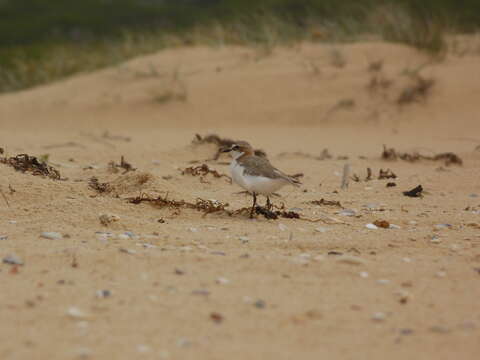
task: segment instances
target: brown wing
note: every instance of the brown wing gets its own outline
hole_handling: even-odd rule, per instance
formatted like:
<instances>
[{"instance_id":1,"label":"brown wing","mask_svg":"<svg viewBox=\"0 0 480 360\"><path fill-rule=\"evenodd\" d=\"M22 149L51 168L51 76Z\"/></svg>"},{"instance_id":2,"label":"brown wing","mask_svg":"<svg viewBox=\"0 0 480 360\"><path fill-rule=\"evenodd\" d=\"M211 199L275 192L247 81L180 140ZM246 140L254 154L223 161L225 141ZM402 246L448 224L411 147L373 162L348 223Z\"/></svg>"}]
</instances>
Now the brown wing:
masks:
<instances>
[{"instance_id":1,"label":"brown wing","mask_svg":"<svg viewBox=\"0 0 480 360\"><path fill-rule=\"evenodd\" d=\"M283 179L293 184L298 184L298 182L274 167L271 164L267 158L255 156L248 156L238 159L240 163L245 166L244 173L248 175L268 177L274 179Z\"/></svg>"}]
</instances>

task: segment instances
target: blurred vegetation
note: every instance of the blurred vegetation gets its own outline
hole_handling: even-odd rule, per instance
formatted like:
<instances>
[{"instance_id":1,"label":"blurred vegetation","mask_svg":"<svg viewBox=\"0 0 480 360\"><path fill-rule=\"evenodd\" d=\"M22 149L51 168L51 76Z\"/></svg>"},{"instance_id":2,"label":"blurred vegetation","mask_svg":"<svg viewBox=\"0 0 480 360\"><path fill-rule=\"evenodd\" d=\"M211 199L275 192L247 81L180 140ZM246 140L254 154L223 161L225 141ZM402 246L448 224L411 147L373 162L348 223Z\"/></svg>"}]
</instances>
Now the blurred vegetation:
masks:
<instances>
[{"instance_id":1,"label":"blurred vegetation","mask_svg":"<svg viewBox=\"0 0 480 360\"><path fill-rule=\"evenodd\" d=\"M403 43L434 53L440 52L445 48L444 36L446 32L472 32L480 28L480 0L80 0L0 0L0 92L16 90L56 80L72 74L114 64L134 56L151 52L170 46L201 44L217 46L225 44L236 44L271 47L299 40L318 41L353 41L366 34L374 34L385 40Z\"/></svg>"}]
</instances>

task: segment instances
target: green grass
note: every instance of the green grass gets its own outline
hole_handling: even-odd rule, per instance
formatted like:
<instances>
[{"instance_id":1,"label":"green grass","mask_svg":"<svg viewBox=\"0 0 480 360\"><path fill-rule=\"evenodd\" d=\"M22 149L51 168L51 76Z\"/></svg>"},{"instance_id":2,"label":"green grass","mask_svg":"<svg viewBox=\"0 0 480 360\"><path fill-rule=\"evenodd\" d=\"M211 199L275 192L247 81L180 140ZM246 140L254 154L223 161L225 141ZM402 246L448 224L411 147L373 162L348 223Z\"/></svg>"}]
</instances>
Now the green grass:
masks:
<instances>
[{"instance_id":1,"label":"green grass","mask_svg":"<svg viewBox=\"0 0 480 360\"><path fill-rule=\"evenodd\" d=\"M80 72L85 72L117 64L135 56L151 53L169 47L191 45L223 46L230 44L250 46L257 48L262 56L268 55L275 47L287 45L300 41L318 41L331 43L356 41L372 34L384 40L406 44L434 54L440 54L446 50L445 37L447 33L459 31L475 31L480 25L480 0L289 0L187 0L165 1L117 0L113 1L95 0L70 1L66 0L0 0L0 92L14 91L55 81Z\"/></svg>"}]
</instances>

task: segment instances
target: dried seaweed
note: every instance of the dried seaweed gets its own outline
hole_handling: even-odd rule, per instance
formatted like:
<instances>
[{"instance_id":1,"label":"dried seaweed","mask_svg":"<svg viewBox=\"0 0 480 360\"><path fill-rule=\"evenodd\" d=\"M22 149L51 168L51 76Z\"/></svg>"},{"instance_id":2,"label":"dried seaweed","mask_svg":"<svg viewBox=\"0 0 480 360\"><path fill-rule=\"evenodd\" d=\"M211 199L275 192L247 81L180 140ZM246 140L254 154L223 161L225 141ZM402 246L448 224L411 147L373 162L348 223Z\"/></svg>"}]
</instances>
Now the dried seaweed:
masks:
<instances>
[{"instance_id":1,"label":"dried seaweed","mask_svg":"<svg viewBox=\"0 0 480 360\"><path fill-rule=\"evenodd\" d=\"M40 161L37 157L26 154L20 154L13 157L7 158L6 157L0 158L0 163L8 165L12 167L17 171L20 171L24 173L28 172L36 176L41 176L48 177L55 180L61 180L60 172L53 167L49 165L45 162Z\"/></svg>"},{"instance_id":2,"label":"dried seaweed","mask_svg":"<svg viewBox=\"0 0 480 360\"><path fill-rule=\"evenodd\" d=\"M410 104L416 102L425 101L432 89L435 83L435 80L431 78L427 79L418 74L412 77L413 82L409 86L405 87L399 95L396 101L398 105L403 105Z\"/></svg>"},{"instance_id":3,"label":"dried seaweed","mask_svg":"<svg viewBox=\"0 0 480 360\"><path fill-rule=\"evenodd\" d=\"M111 184L107 183L100 183L98 179L99 178L93 177L89 179L89 187L98 192L99 193L107 193L111 192L113 188L112 188Z\"/></svg>"},{"instance_id":4,"label":"dried seaweed","mask_svg":"<svg viewBox=\"0 0 480 360\"><path fill-rule=\"evenodd\" d=\"M185 209L192 209L203 212L205 215L218 212L226 214L230 216L234 213L226 209L229 205L228 203L222 203L218 201L212 200L205 200L198 197L195 203L188 202L184 200L172 200L168 199L168 194L164 197L153 198L145 194L139 196L134 198L127 198L128 202L134 204L139 204L145 202L149 203L156 207L161 208L168 208L176 210Z\"/></svg>"},{"instance_id":5,"label":"dried seaweed","mask_svg":"<svg viewBox=\"0 0 480 360\"><path fill-rule=\"evenodd\" d=\"M416 162L421 160L438 161L444 161L446 166L453 165L451 164L459 165L463 165L463 160L459 156L452 152L446 152L442 153L432 156L428 156L422 155L417 152L409 153L397 153L394 148L387 148L385 144L384 147L381 158L384 160L390 160L388 161L398 160L398 159L410 162Z\"/></svg>"},{"instance_id":6,"label":"dried seaweed","mask_svg":"<svg viewBox=\"0 0 480 360\"><path fill-rule=\"evenodd\" d=\"M321 155L314 155L307 153L297 151L295 152L283 152L278 155L278 158L282 158L290 156L304 158L309 159L320 160L318 161L328 160L333 158L333 156L326 147L325 150L324 148L320 154Z\"/></svg>"},{"instance_id":7,"label":"dried seaweed","mask_svg":"<svg viewBox=\"0 0 480 360\"><path fill-rule=\"evenodd\" d=\"M423 189L422 185L418 185L418 186L412 189L413 190L405 191L404 190L403 195L410 197L421 197L422 195Z\"/></svg>"},{"instance_id":8,"label":"dried seaweed","mask_svg":"<svg viewBox=\"0 0 480 360\"><path fill-rule=\"evenodd\" d=\"M192 143L195 144L213 144L217 146L217 151L212 160L218 160L218 159L222 153L222 149L231 147L234 144L240 140L235 140L227 138L222 138L216 134L209 134L203 137L197 133ZM267 157L266 152L260 149L255 149L254 152L255 156Z\"/></svg>"},{"instance_id":9,"label":"dried seaweed","mask_svg":"<svg viewBox=\"0 0 480 360\"><path fill-rule=\"evenodd\" d=\"M310 201L311 204L318 205L323 206L321 205L328 206L333 206L343 208L343 207L339 201L336 201L326 200L323 198L319 199L321 200L316 200Z\"/></svg>"},{"instance_id":10,"label":"dried seaweed","mask_svg":"<svg viewBox=\"0 0 480 360\"><path fill-rule=\"evenodd\" d=\"M213 175L216 178L222 178L222 177L227 179L229 183L233 183L231 177L225 174L221 174L217 171L213 169L211 169L208 165L204 164L198 166L185 168L186 169L182 170L182 175L200 176L200 180L205 183L204 177L209 174Z\"/></svg>"},{"instance_id":11,"label":"dried seaweed","mask_svg":"<svg viewBox=\"0 0 480 360\"><path fill-rule=\"evenodd\" d=\"M387 170L380 169L379 172L378 178L379 180L388 179L396 179L397 177L398 176L389 169L385 169Z\"/></svg>"},{"instance_id":12,"label":"dried seaweed","mask_svg":"<svg viewBox=\"0 0 480 360\"><path fill-rule=\"evenodd\" d=\"M112 173L118 173L119 169L123 169L122 175L123 174L124 174L131 171L135 171L136 169L130 163L126 162L123 155L122 154L120 164L115 163L114 161L110 161L108 165L109 165L109 168Z\"/></svg>"}]
</instances>

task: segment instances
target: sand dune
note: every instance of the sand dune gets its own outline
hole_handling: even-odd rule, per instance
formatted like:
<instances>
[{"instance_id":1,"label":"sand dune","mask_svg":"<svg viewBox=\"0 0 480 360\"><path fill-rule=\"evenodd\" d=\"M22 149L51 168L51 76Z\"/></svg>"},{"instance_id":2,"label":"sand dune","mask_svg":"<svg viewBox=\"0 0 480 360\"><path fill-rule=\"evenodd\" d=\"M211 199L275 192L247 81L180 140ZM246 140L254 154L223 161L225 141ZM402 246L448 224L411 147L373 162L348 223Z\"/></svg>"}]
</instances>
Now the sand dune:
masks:
<instances>
[{"instance_id":1,"label":"sand dune","mask_svg":"<svg viewBox=\"0 0 480 360\"><path fill-rule=\"evenodd\" d=\"M2 291L0 295L0 359L130 358L233 359L403 358L476 359L479 352L480 180L479 55L450 55L438 62L415 50L399 45L374 42L343 45L300 45L272 50L239 48L191 48L167 50L94 73L79 75L57 83L0 97L0 146L8 157L23 153L38 156L48 154L49 164L60 170L62 181L17 172L5 164L0 165L0 252L1 258L15 254L25 265L0 264ZM304 220L290 219L268 220L260 216L250 221L245 215L222 212L207 215L192 208L159 208L147 203L133 204L128 199L146 195L193 203L199 199L222 202L231 212L250 205L251 199L223 177L182 175L184 168L205 164L222 174L228 174L227 156L214 161L215 145L191 143L195 135L212 132L235 139L244 139L267 152L270 161L289 174L304 173L302 188L284 188L275 202L300 213ZM429 155L452 151L463 159L463 165L447 165L442 161L382 161L383 143L399 151ZM341 174L346 162L361 181L351 181L348 189L340 190ZM137 170L126 173L120 168L112 169L108 162L119 163L122 155ZM399 228L368 230L366 224L383 219ZM423 198L408 198L401 193L421 184L425 189ZM89 186L92 176L112 187L102 194ZM378 181L378 170L390 168L398 178ZM342 207L312 204L321 199L340 202ZM42 239L42 232L59 232L62 239ZM115 215L117 220L103 226L100 215ZM99 299L97 290L110 290L111 296ZM332 158L317 159L326 147ZM371 168L375 179L366 182L367 168ZM390 180L398 186L385 187Z\"/></svg>"}]
</instances>

